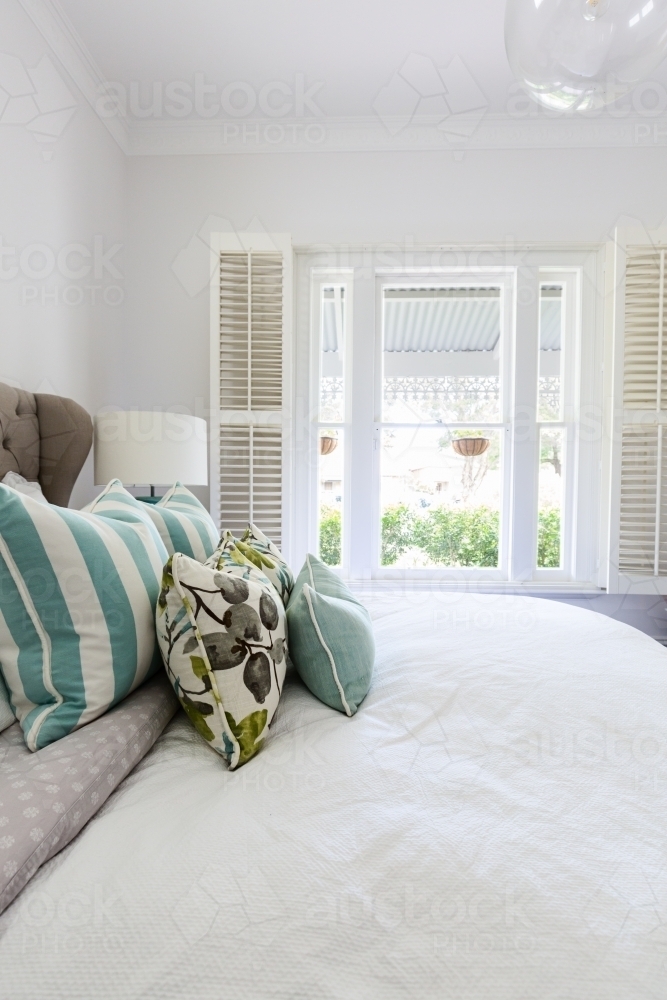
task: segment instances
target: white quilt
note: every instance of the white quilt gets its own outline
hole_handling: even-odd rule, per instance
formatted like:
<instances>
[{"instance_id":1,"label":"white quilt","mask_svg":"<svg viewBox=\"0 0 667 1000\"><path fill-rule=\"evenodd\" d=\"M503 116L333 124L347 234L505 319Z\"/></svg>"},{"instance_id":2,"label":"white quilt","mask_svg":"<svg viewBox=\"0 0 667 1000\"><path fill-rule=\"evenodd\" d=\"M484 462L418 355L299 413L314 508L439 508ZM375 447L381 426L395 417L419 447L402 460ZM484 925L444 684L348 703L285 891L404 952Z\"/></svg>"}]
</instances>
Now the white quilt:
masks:
<instances>
[{"instance_id":1,"label":"white quilt","mask_svg":"<svg viewBox=\"0 0 667 1000\"><path fill-rule=\"evenodd\" d=\"M321 705L294 679L289 682L265 750L237 773L230 773L180 713L149 754L78 838L40 872L0 920L0 997L7 1000L168 1000L174 998L232 1000L417 1000L665 1000L667 993L667 651L642 633L593 613L547 601L522 598L415 593L399 601L377 597L372 603L378 650L375 685L352 720Z\"/></svg>"}]
</instances>

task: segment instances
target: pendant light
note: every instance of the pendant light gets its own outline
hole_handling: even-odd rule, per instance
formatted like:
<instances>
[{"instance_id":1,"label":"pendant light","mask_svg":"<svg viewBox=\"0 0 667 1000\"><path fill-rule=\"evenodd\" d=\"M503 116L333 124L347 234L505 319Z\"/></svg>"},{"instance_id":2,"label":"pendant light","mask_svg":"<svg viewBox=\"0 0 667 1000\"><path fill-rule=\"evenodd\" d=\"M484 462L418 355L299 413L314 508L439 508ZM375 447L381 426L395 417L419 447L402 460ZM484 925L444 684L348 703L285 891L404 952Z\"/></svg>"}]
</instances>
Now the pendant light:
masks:
<instances>
[{"instance_id":1,"label":"pendant light","mask_svg":"<svg viewBox=\"0 0 667 1000\"><path fill-rule=\"evenodd\" d=\"M629 92L649 75L667 55L667 0L507 0L505 23L505 40L509 63L516 77L533 97L546 107L556 110L592 110L611 103Z\"/></svg>"}]
</instances>

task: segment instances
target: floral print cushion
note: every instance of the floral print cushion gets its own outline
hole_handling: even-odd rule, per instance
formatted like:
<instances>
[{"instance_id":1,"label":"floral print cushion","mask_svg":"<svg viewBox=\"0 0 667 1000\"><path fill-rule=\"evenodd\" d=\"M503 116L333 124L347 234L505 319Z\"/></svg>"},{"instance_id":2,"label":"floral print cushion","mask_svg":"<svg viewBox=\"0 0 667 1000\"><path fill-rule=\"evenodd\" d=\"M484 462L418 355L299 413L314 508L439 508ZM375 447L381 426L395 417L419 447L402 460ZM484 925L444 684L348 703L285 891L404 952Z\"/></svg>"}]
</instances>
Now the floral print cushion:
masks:
<instances>
[{"instance_id":1,"label":"floral print cushion","mask_svg":"<svg viewBox=\"0 0 667 1000\"><path fill-rule=\"evenodd\" d=\"M286 606L294 585L294 575L278 548L254 525L250 523L241 540L235 538L231 531L224 531L218 547L213 555L206 561L206 565L220 569L236 566L250 566L264 574L276 589L284 605Z\"/></svg>"},{"instance_id":2,"label":"floral print cushion","mask_svg":"<svg viewBox=\"0 0 667 1000\"><path fill-rule=\"evenodd\" d=\"M204 565L178 552L166 563L156 615L158 641L169 678L185 712L197 731L234 769L248 761L261 748L281 695L286 669L286 619L284 607L272 584L252 565L235 565L229 568Z\"/></svg>"}]
</instances>

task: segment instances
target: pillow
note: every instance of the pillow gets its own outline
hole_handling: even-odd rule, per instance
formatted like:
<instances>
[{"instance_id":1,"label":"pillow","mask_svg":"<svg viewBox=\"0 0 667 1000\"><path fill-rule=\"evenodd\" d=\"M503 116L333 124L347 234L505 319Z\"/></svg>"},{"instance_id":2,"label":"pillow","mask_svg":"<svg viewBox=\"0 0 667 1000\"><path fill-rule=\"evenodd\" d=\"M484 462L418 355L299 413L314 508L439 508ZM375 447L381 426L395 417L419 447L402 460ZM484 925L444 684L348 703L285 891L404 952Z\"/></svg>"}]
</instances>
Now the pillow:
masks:
<instances>
[{"instance_id":1,"label":"pillow","mask_svg":"<svg viewBox=\"0 0 667 1000\"><path fill-rule=\"evenodd\" d=\"M4 731L8 727L15 723L16 719L12 710L6 686L0 675L0 732Z\"/></svg>"},{"instance_id":2,"label":"pillow","mask_svg":"<svg viewBox=\"0 0 667 1000\"><path fill-rule=\"evenodd\" d=\"M287 610L287 618L291 660L303 681L315 696L324 703L350 716L354 715L369 690L374 662L375 648L370 616L362 604L356 600L344 583L323 562L309 554L294 586Z\"/></svg>"},{"instance_id":3,"label":"pillow","mask_svg":"<svg viewBox=\"0 0 667 1000\"><path fill-rule=\"evenodd\" d=\"M166 564L156 617L158 639L168 676L185 711L195 728L234 770L259 752L278 704L286 671L286 629L284 608L274 588L250 567L241 568L245 576L203 565L182 554L176 554Z\"/></svg>"},{"instance_id":4,"label":"pillow","mask_svg":"<svg viewBox=\"0 0 667 1000\"><path fill-rule=\"evenodd\" d=\"M17 473L13 472L8 472L2 480L3 483L18 492L31 497L41 503L46 504L49 503L44 496L39 482L33 481L29 481Z\"/></svg>"},{"instance_id":5,"label":"pillow","mask_svg":"<svg viewBox=\"0 0 667 1000\"><path fill-rule=\"evenodd\" d=\"M254 566L264 574L273 585L286 606L294 584L294 578L291 570L278 549L255 525L250 523L241 540L236 539L230 531L224 531L217 549L207 564L221 570L228 566L241 565Z\"/></svg>"},{"instance_id":6,"label":"pillow","mask_svg":"<svg viewBox=\"0 0 667 1000\"><path fill-rule=\"evenodd\" d=\"M147 511L156 527L169 554L180 552L202 563L213 554L220 540L220 533L207 510L193 494L178 481L156 504L146 504Z\"/></svg>"},{"instance_id":7,"label":"pillow","mask_svg":"<svg viewBox=\"0 0 667 1000\"><path fill-rule=\"evenodd\" d=\"M0 755L4 777L2 785L2 864L0 868L0 913L4 910L43 864L61 850L78 834L137 763L144 757L177 709L177 702L163 675L157 675L104 717L65 737L56 744L31 755L26 748L17 725L0 736Z\"/></svg>"},{"instance_id":8,"label":"pillow","mask_svg":"<svg viewBox=\"0 0 667 1000\"><path fill-rule=\"evenodd\" d=\"M99 499L100 513L96 513L97 500L86 513L39 503L0 484L0 668L29 749L38 750L96 718L138 686L160 663L154 631L154 615L166 550L143 506L114 508L104 500L113 482Z\"/></svg>"}]
</instances>

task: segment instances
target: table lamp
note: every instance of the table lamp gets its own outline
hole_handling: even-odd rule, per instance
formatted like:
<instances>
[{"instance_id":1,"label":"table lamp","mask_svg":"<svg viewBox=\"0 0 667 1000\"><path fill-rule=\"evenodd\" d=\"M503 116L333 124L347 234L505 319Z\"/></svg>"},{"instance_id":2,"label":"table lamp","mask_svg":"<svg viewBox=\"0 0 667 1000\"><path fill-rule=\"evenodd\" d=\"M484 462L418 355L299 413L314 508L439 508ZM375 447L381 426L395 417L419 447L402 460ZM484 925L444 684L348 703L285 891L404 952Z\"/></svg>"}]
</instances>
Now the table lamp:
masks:
<instances>
[{"instance_id":1,"label":"table lamp","mask_svg":"<svg viewBox=\"0 0 667 1000\"><path fill-rule=\"evenodd\" d=\"M95 417L94 450L94 483L102 485L117 477L124 485L150 485L150 497L137 497L144 502L155 503L160 499L155 494L155 485L172 486L177 480L187 485L208 485L208 453L206 420L172 411L105 411Z\"/></svg>"}]
</instances>

